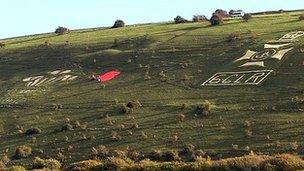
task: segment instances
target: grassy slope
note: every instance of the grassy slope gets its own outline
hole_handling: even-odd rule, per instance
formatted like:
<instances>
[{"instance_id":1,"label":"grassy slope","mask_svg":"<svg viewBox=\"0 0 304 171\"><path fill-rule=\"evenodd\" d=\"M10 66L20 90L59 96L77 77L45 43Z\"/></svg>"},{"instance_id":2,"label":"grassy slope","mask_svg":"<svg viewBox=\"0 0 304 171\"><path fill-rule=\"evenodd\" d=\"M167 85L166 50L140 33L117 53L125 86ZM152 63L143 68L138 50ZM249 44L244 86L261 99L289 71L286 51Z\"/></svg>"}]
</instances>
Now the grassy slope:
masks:
<instances>
[{"instance_id":1,"label":"grassy slope","mask_svg":"<svg viewBox=\"0 0 304 171\"><path fill-rule=\"evenodd\" d=\"M301 146L303 141L303 113L294 111L291 101L292 97L303 95L303 53L299 50L304 48L301 40L296 49L291 52L274 75L259 87L203 87L199 85L216 72L232 70L231 62L241 56L247 49L260 50L267 41L279 38L290 31L303 30L303 23L298 21L298 16L293 13L285 13L280 15L257 17L247 23L240 20L231 20L218 27L210 27L208 23L170 24L155 24L117 29L108 29L77 31L61 36L49 34L7 40L8 45L0 50L0 86L0 104L21 104L29 107L9 109L0 107L0 150L2 154L8 149L8 155L12 155L17 146L27 144L34 149L43 149L46 157L56 157L60 148L66 148L70 145L74 146L73 150L63 152L68 162L86 159L92 147L103 144L111 148L124 148L128 146L132 149L147 151L156 148L181 148L187 143L191 143L204 150L213 151L224 156L238 156L243 154L244 150L232 150L232 144L237 144L241 148L248 146L255 151L266 153L290 152L290 143L297 141ZM36 88L28 88L21 80L29 76L40 75L57 69L71 69L81 78L69 84L49 85ZM88 81L88 76L113 68L119 69L123 72L120 77L108 83L105 88L94 82ZM89 129L58 133L53 132L64 124L64 117L86 123ZM205 100L211 100L216 106L208 118L194 117L193 108ZM131 114L119 114L115 99L122 103L138 99L145 105ZM39 126L44 132L36 136L37 142L31 144L31 137L27 137L17 132L16 125L20 125L26 128ZM240 31L242 39L231 43L227 41L227 36L236 31ZM246 137L243 124L246 119L251 122L252 137ZM111 141L111 131L116 131L122 136L122 140L115 142ZM37 89L35 93L26 95L18 93L19 90ZM133 136L127 132L133 123L139 124L139 129L133 130ZM160 71L164 71L168 78L168 82L162 82L159 77ZM115 121L115 125L107 125L104 115L108 115ZM182 113L186 114L186 121L178 124L178 115ZM96 139L81 141L82 134L96 137ZM266 106L277 106L282 110L268 111ZM181 81L185 73L190 77L190 81ZM62 109L52 109L53 104L63 105ZM152 80L143 80L147 70ZM172 143L171 140L174 135L178 135L179 141ZM191 63L188 67L182 68L179 63ZM142 131L149 135L146 140L141 137ZM179 109L182 104L187 104L188 108L184 110ZM116 128L122 123L127 127L123 129ZM43 46L45 41L50 42L51 46ZM114 39L118 40L117 46L113 47ZM138 64L150 66L140 68ZM70 139L65 142L65 135ZM267 140L267 134L271 139ZM132 62L128 63L129 58Z\"/></svg>"}]
</instances>

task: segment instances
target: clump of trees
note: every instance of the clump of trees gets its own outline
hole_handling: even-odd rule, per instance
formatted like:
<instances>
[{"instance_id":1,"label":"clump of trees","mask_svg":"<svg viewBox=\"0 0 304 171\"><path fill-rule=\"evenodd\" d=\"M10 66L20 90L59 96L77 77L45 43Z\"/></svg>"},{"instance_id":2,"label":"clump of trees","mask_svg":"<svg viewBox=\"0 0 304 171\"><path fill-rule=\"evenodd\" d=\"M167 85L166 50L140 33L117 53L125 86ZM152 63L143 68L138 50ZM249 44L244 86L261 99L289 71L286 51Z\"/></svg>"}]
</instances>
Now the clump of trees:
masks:
<instances>
[{"instance_id":1,"label":"clump of trees","mask_svg":"<svg viewBox=\"0 0 304 171\"><path fill-rule=\"evenodd\" d=\"M209 21L210 21L211 25L214 26L222 24L224 20L224 18L226 18L230 16L227 11L226 11L222 9L217 9L212 15L212 16Z\"/></svg>"},{"instance_id":2,"label":"clump of trees","mask_svg":"<svg viewBox=\"0 0 304 171\"><path fill-rule=\"evenodd\" d=\"M221 18L226 18L230 16L227 11L226 11L222 9L217 9L213 14L213 15L217 15L223 17Z\"/></svg>"},{"instance_id":3,"label":"clump of trees","mask_svg":"<svg viewBox=\"0 0 304 171\"><path fill-rule=\"evenodd\" d=\"M174 19L174 23L177 24L190 22L184 18L180 16L176 16Z\"/></svg>"},{"instance_id":4,"label":"clump of trees","mask_svg":"<svg viewBox=\"0 0 304 171\"><path fill-rule=\"evenodd\" d=\"M125 22L122 20L116 20L113 26L112 27L112 28L116 28L125 27Z\"/></svg>"},{"instance_id":5,"label":"clump of trees","mask_svg":"<svg viewBox=\"0 0 304 171\"><path fill-rule=\"evenodd\" d=\"M210 21L211 25L214 26L219 25L223 23L223 17L222 16L217 14L213 14L209 21Z\"/></svg>"},{"instance_id":6,"label":"clump of trees","mask_svg":"<svg viewBox=\"0 0 304 171\"><path fill-rule=\"evenodd\" d=\"M69 33L70 30L68 28L59 26L55 31L56 34L61 35L68 33Z\"/></svg>"},{"instance_id":7,"label":"clump of trees","mask_svg":"<svg viewBox=\"0 0 304 171\"><path fill-rule=\"evenodd\" d=\"M208 21L207 17L204 15L194 15L192 21L195 22L201 22Z\"/></svg>"}]
</instances>

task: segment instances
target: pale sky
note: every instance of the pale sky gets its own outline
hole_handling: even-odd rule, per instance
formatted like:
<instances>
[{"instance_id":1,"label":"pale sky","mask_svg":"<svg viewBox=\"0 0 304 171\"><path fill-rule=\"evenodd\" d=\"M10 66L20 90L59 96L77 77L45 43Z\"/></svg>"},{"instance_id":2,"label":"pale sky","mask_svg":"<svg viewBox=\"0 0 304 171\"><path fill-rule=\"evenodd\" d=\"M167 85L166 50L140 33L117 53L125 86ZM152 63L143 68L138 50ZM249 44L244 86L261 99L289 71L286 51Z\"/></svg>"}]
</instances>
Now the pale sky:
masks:
<instances>
[{"instance_id":1,"label":"pale sky","mask_svg":"<svg viewBox=\"0 0 304 171\"><path fill-rule=\"evenodd\" d=\"M277 10L282 9L287 10L304 8L304 0L0 0L0 9L1 13L0 18L1 23L0 32L0 39L4 38L49 32L53 32L59 26L63 26L72 29L91 28L95 27L112 26L116 19L122 19L128 24L145 23L167 21L173 20L175 16L179 15L190 20L194 14L201 14L210 17L213 11L220 8L228 11L231 9L242 9L246 12L253 12L271 10Z\"/></svg>"}]
</instances>

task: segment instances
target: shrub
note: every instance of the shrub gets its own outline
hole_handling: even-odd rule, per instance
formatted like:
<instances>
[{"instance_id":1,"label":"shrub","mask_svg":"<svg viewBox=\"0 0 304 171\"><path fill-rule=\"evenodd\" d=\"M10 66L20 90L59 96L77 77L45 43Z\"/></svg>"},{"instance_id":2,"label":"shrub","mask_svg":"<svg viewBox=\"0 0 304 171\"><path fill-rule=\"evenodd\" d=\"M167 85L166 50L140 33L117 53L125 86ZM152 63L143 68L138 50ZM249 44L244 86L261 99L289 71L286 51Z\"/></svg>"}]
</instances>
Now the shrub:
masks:
<instances>
[{"instance_id":1,"label":"shrub","mask_svg":"<svg viewBox=\"0 0 304 171\"><path fill-rule=\"evenodd\" d=\"M0 42L0 48L2 48L6 46L5 42Z\"/></svg>"},{"instance_id":2,"label":"shrub","mask_svg":"<svg viewBox=\"0 0 304 171\"><path fill-rule=\"evenodd\" d=\"M28 135L40 134L42 132L41 129L37 128L33 127L35 128L30 128L27 130L26 130L25 134Z\"/></svg>"},{"instance_id":3,"label":"shrub","mask_svg":"<svg viewBox=\"0 0 304 171\"><path fill-rule=\"evenodd\" d=\"M61 131L68 131L73 130L73 125L70 124L70 123L66 123L62 126Z\"/></svg>"},{"instance_id":4,"label":"shrub","mask_svg":"<svg viewBox=\"0 0 304 171\"><path fill-rule=\"evenodd\" d=\"M186 23L189 21L180 16L176 16L178 17L174 18L174 23L177 24L182 23Z\"/></svg>"},{"instance_id":5,"label":"shrub","mask_svg":"<svg viewBox=\"0 0 304 171\"><path fill-rule=\"evenodd\" d=\"M192 19L193 22L201 22L208 21L207 17L203 15L194 15Z\"/></svg>"},{"instance_id":6,"label":"shrub","mask_svg":"<svg viewBox=\"0 0 304 171\"><path fill-rule=\"evenodd\" d=\"M10 167L6 170L9 171L26 171L26 169L22 166L13 166L11 167Z\"/></svg>"},{"instance_id":7,"label":"shrub","mask_svg":"<svg viewBox=\"0 0 304 171\"><path fill-rule=\"evenodd\" d=\"M124 104L119 107L121 113L122 113L126 114L131 112L131 108L128 107Z\"/></svg>"},{"instance_id":8,"label":"shrub","mask_svg":"<svg viewBox=\"0 0 304 171\"><path fill-rule=\"evenodd\" d=\"M252 15L248 13L246 13L242 18L243 20L247 22L251 19L252 19Z\"/></svg>"},{"instance_id":9,"label":"shrub","mask_svg":"<svg viewBox=\"0 0 304 171\"><path fill-rule=\"evenodd\" d=\"M143 159L145 160L141 160L138 164L138 168L140 168L137 170L149 170L151 171L156 170L154 171L160 170L159 167L160 164L158 162L152 161L149 159Z\"/></svg>"},{"instance_id":10,"label":"shrub","mask_svg":"<svg viewBox=\"0 0 304 171\"><path fill-rule=\"evenodd\" d=\"M194 151L195 150L195 146L192 144L190 143L186 145L180 152L181 155L190 154L192 154Z\"/></svg>"},{"instance_id":11,"label":"shrub","mask_svg":"<svg viewBox=\"0 0 304 171\"><path fill-rule=\"evenodd\" d=\"M138 107L137 106L135 102L129 102L128 104L127 102L127 107L131 109Z\"/></svg>"},{"instance_id":12,"label":"shrub","mask_svg":"<svg viewBox=\"0 0 304 171\"><path fill-rule=\"evenodd\" d=\"M169 150L163 151L159 150L155 150L153 151L148 154L148 158L153 161L160 161L164 162L171 161L180 161L181 159L177 151L175 150Z\"/></svg>"},{"instance_id":13,"label":"shrub","mask_svg":"<svg viewBox=\"0 0 304 171\"><path fill-rule=\"evenodd\" d=\"M140 102L137 100L136 101L132 101L128 102L126 106L131 109L133 109L138 108L142 106Z\"/></svg>"},{"instance_id":14,"label":"shrub","mask_svg":"<svg viewBox=\"0 0 304 171\"><path fill-rule=\"evenodd\" d=\"M299 157L288 154L282 154L273 156L263 155L256 155L253 153L242 157L228 158L226 159L212 160L208 157L206 158L198 156L193 162L178 162L180 161L162 162L152 161L148 159L144 159L136 163L130 159L126 158L111 157L105 160L101 161L89 160L72 164L65 170L71 170L75 171L86 170L185 170L189 171L193 170L303 170L304 166L304 161ZM156 154L159 155L159 153Z\"/></svg>"},{"instance_id":15,"label":"shrub","mask_svg":"<svg viewBox=\"0 0 304 171\"><path fill-rule=\"evenodd\" d=\"M11 161L9 157L8 158L7 154L4 154L0 161L0 169L1 167L1 162L5 165L9 164Z\"/></svg>"},{"instance_id":16,"label":"shrub","mask_svg":"<svg viewBox=\"0 0 304 171\"><path fill-rule=\"evenodd\" d=\"M114 28L125 27L125 22L122 20L116 20L113 26L111 27Z\"/></svg>"},{"instance_id":17,"label":"shrub","mask_svg":"<svg viewBox=\"0 0 304 171\"><path fill-rule=\"evenodd\" d=\"M56 34L61 35L65 34L69 32L69 29L68 28L59 26L55 31Z\"/></svg>"},{"instance_id":18,"label":"shrub","mask_svg":"<svg viewBox=\"0 0 304 171\"><path fill-rule=\"evenodd\" d=\"M196 171L199 170L215 170L217 169L213 169L212 164L214 163L209 159L211 158L204 159L206 158L199 157L193 162L192 162L185 166L183 166L182 170Z\"/></svg>"},{"instance_id":19,"label":"shrub","mask_svg":"<svg viewBox=\"0 0 304 171\"><path fill-rule=\"evenodd\" d=\"M148 159L152 160L153 161L161 161L162 157L162 151L160 150L155 150L151 151L151 152L147 154Z\"/></svg>"},{"instance_id":20,"label":"shrub","mask_svg":"<svg viewBox=\"0 0 304 171\"><path fill-rule=\"evenodd\" d=\"M128 157L129 158L135 161L139 161L141 159L142 155L138 152L135 150L131 150L133 151L128 151L127 155Z\"/></svg>"},{"instance_id":21,"label":"shrub","mask_svg":"<svg viewBox=\"0 0 304 171\"><path fill-rule=\"evenodd\" d=\"M110 156L113 157L123 158L127 158L127 152L129 151L125 150L121 150L115 149L117 150L112 151Z\"/></svg>"},{"instance_id":22,"label":"shrub","mask_svg":"<svg viewBox=\"0 0 304 171\"><path fill-rule=\"evenodd\" d=\"M15 158L13 159L17 159L26 158L32 154L32 150L31 147L29 147L24 145L22 146L21 146L17 148L13 157Z\"/></svg>"},{"instance_id":23,"label":"shrub","mask_svg":"<svg viewBox=\"0 0 304 171\"><path fill-rule=\"evenodd\" d=\"M228 38L228 41L233 41L241 39L241 33L239 32L233 32L235 33L231 33Z\"/></svg>"},{"instance_id":24,"label":"shrub","mask_svg":"<svg viewBox=\"0 0 304 171\"><path fill-rule=\"evenodd\" d=\"M61 163L58 161L54 159L42 159L38 157L35 157L33 161L33 169L41 169L45 168L50 169L54 169L54 170L62 168L61 167Z\"/></svg>"},{"instance_id":25,"label":"shrub","mask_svg":"<svg viewBox=\"0 0 304 171\"><path fill-rule=\"evenodd\" d=\"M178 152L174 150L167 150L168 151L164 151L162 154L162 161L180 161L181 159L179 156Z\"/></svg>"},{"instance_id":26,"label":"shrub","mask_svg":"<svg viewBox=\"0 0 304 171\"><path fill-rule=\"evenodd\" d=\"M108 158L106 162L101 166L103 167L98 167L97 171L98 170L132 170L133 165L134 167L134 162L132 160L124 158L125 159L115 157L112 157Z\"/></svg>"},{"instance_id":27,"label":"shrub","mask_svg":"<svg viewBox=\"0 0 304 171\"><path fill-rule=\"evenodd\" d=\"M213 164L213 167L218 169L219 170L223 169L226 170L243 170L247 168L255 170L260 170L261 167L264 161L269 158L269 156L265 156L261 155L261 156L253 154L242 157L239 157L224 159L217 161Z\"/></svg>"},{"instance_id":28,"label":"shrub","mask_svg":"<svg viewBox=\"0 0 304 171\"><path fill-rule=\"evenodd\" d=\"M277 155L274 155L276 156L272 157L264 162L263 164L265 167L268 163L268 165L272 165L276 167L276 170L303 170L304 168L304 161L299 157L294 155L286 154L281 154Z\"/></svg>"},{"instance_id":29,"label":"shrub","mask_svg":"<svg viewBox=\"0 0 304 171\"><path fill-rule=\"evenodd\" d=\"M102 162L101 161L91 160L86 160L84 161L83 161L75 163L72 164L65 169L65 171L85 171L90 170L96 167L97 166L103 165L102 164Z\"/></svg>"},{"instance_id":30,"label":"shrub","mask_svg":"<svg viewBox=\"0 0 304 171\"><path fill-rule=\"evenodd\" d=\"M92 153L92 157L95 159L104 159L108 157L109 155L109 151L106 146L102 145L100 145L96 147L93 147L91 151Z\"/></svg>"},{"instance_id":31,"label":"shrub","mask_svg":"<svg viewBox=\"0 0 304 171\"><path fill-rule=\"evenodd\" d=\"M215 14L214 13L210 20L211 25L214 26L219 25L223 23L223 17L219 15Z\"/></svg>"},{"instance_id":32,"label":"shrub","mask_svg":"<svg viewBox=\"0 0 304 171\"><path fill-rule=\"evenodd\" d=\"M196 107L195 113L198 115L208 116L210 113L212 105L211 102L210 102L207 100L205 100L204 103Z\"/></svg>"},{"instance_id":33,"label":"shrub","mask_svg":"<svg viewBox=\"0 0 304 171\"><path fill-rule=\"evenodd\" d=\"M302 14L299 16L299 20L302 21L304 20L304 14Z\"/></svg>"}]
</instances>

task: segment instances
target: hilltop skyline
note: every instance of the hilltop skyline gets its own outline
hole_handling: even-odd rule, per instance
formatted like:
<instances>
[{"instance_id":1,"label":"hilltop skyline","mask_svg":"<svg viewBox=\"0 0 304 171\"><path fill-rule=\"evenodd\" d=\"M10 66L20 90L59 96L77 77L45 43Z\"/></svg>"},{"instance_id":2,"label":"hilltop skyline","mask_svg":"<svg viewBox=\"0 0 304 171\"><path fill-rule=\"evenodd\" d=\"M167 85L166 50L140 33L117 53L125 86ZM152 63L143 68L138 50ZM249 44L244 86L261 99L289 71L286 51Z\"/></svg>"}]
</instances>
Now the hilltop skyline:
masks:
<instances>
[{"instance_id":1,"label":"hilltop skyline","mask_svg":"<svg viewBox=\"0 0 304 171\"><path fill-rule=\"evenodd\" d=\"M0 30L0 39L42 33L53 32L57 26L63 26L72 29L92 28L97 27L112 26L116 19L122 19L128 24L134 24L169 21L178 15L191 20L192 15L199 14L209 16L217 9L223 9L228 11L231 9L242 9L246 12L256 12L281 9L288 10L298 9L304 5L304 1L300 0L291 0L288 4L284 1L280 1L270 0L266 2L261 0L246 2L239 0L228 2L221 0L209 0L202 2L198 0L170 0L166 1L158 0L141 1L135 0L131 1L115 0L111 1L101 0L73 1L46 0L42 2L38 0L29 0L25 1L19 0L2 0L1 9L4 15L1 15L1 20L3 24Z\"/></svg>"}]
</instances>

